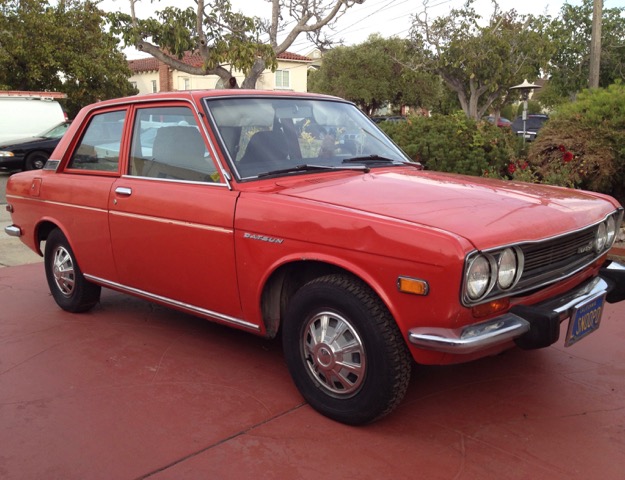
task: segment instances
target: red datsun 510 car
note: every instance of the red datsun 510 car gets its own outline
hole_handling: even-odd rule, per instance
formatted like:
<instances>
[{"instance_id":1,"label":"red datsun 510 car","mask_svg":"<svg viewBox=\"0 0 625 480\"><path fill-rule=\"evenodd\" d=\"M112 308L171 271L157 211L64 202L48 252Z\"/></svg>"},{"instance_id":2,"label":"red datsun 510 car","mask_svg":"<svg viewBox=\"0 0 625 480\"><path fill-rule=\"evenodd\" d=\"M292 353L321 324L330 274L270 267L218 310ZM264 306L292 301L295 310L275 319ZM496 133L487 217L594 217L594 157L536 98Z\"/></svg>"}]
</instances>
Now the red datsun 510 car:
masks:
<instances>
[{"instance_id":1,"label":"red datsun 510 car","mask_svg":"<svg viewBox=\"0 0 625 480\"><path fill-rule=\"evenodd\" d=\"M102 102L82 109L43 170L15 174L8 183L7 198L13 224L4 230L44 256L46 276L53 296L60 307L73 313L88 310L98 303L101 287L115 289L265 337L282 336L285 359L295 384L312 407L335 420L358 425L387 414L400 402L408 386L412 364L450 364L495 354L514 346L529 349L545 347L559 340L561 322L569 320L565 343L570 345L597 329L604 304L625 299L625 268L606 259L624 214L615 199L595 193L430 172L410 160L355 105L337 98L309 94L217 90L156 94Z\"/></svg>"}]
</instances>

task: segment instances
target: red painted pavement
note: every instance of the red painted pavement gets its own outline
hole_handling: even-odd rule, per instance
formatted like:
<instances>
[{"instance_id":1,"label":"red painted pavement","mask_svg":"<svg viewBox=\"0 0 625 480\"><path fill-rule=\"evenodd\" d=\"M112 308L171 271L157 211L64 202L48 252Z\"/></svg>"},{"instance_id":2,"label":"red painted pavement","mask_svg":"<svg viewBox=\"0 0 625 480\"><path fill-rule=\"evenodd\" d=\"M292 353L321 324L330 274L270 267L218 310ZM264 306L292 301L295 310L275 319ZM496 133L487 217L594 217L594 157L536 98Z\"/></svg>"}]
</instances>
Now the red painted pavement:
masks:
<instances>
[{"instance_id":1,"label":"red painted pavement","mask_svg":"<svg viewBox=\"0 0 625 480\"><path fill-rule=\"evenodd\" d=\"M535 352L512 351L500 356L453 367L422 367L415 373L406 399L392 415L367 427L347 427L322 417L305 404L288 377L279 342L263 340L104 289L101 304L88 314L72 314L61 311L49 295L41 264L0 269L0 479L414 479L584 479L621 480L625 478L625 305L607 305L600 329L569 349L560 344Z\"/></svg>"}]
</instances>

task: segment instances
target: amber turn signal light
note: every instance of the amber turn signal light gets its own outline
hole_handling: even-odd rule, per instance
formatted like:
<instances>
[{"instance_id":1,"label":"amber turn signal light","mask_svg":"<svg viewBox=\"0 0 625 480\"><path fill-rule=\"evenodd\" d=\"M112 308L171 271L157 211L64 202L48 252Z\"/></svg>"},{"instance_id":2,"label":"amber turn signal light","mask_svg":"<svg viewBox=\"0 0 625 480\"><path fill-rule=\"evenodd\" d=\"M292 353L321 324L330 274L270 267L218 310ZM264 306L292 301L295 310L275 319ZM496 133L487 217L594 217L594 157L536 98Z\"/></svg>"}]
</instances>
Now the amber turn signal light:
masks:
<instances>
[{"instance_id":1,"label":"amber turn signal light","mask_svg":"<svg viewBox=\"0 0 625 480\"><path fill-rule=\"evenodd\" d=\"M428 283L424 280L407 277L399 277L397 281L398 290L401 292L411 294L423 296L427 295L429 292L429 287Z\"/></svg>"},{"instance_id":2,"label":"amber turn signal light","mask_svg":"<svg viewBox=\"0 0 625 480\"><path fill-rule=\"evenodd\" d=\"M508 309L510 305L510 301L507 297L488 302L483 304L472 307L472 313L474 317L479 318L488 316Z\"/></svg>"}]
</instances>

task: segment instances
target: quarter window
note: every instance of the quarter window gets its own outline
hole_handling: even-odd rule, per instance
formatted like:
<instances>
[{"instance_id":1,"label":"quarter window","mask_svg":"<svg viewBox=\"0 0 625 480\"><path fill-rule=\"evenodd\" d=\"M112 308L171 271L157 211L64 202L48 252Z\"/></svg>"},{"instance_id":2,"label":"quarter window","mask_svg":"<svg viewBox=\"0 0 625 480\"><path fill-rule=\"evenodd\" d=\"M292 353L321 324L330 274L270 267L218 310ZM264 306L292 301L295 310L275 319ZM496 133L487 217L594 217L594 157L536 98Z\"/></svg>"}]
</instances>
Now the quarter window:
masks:
<instances>
[{"instance_id":1,"label":"quarter window","mask_svg":"<svg viewBox=\"0 0 625 480\"><path fill-rule=\"evenodd\" d=\"M100 171L118 171L121 141L126 110L109 112L94 115L87 128L69 163L68 168L73 169Z\"/></svg>"},{"instance_id":2,"label":"quarter window","mask_svg":"<svg viewBox=\"0 0 625 480\"><path fill-rule=\"evenodd\" d=\"M208 182L220 182L220 177L213 161L208 152L195 117L190 109L186 107L158 107L139 109L136 114L131 149L131 156L129 164L129 174L133 176L178 180Z\"/></svg>"}]
</instances>

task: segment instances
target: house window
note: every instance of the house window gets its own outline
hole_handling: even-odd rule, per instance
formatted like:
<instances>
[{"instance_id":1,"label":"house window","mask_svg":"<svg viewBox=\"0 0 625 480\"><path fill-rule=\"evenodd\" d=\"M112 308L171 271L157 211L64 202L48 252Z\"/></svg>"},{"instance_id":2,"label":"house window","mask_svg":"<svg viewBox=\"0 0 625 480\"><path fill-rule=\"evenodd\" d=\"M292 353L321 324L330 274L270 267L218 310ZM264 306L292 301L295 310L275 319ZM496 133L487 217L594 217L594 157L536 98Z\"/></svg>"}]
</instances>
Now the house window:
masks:
<instances>
[{"instance_id":1,"label":"house window","mask_svg":"<svg viewBox=\"0 0 625 480\"><path fill-rule=\"evenodd\" d=\"M283 89L290 88L290 72L287 70L277 70L275 73L275 86L279 89Z\"/></svg>"},{"instance_id":2,"label":"house window","mask_svg":"<svg viewBox=\"0 0 625 480\"><path fill-rule=\"evenodd\" d=\"M137 83L136 81L132 81L130 82L133 88L136 89L137 89Z\"/></svg>"},{"instance_id":3,"label":"house window","mask_svg":"<svg viewBox=\"0 0 625 480\"><path fill-rule=\"evenodd\" d=\"M157 93L157 81L152 79L151 84L152 93Z\"/></svg>"},{"instance_id":4,"label":"house window","mask_svg":"<svg viewBox=\"0 0 625 480\"><path fill-rule=\"evenodd\" d=\"M179 90L190 90L190 78L188 77L180 77L179 80Z\"/></svg>"}]
</instances>

